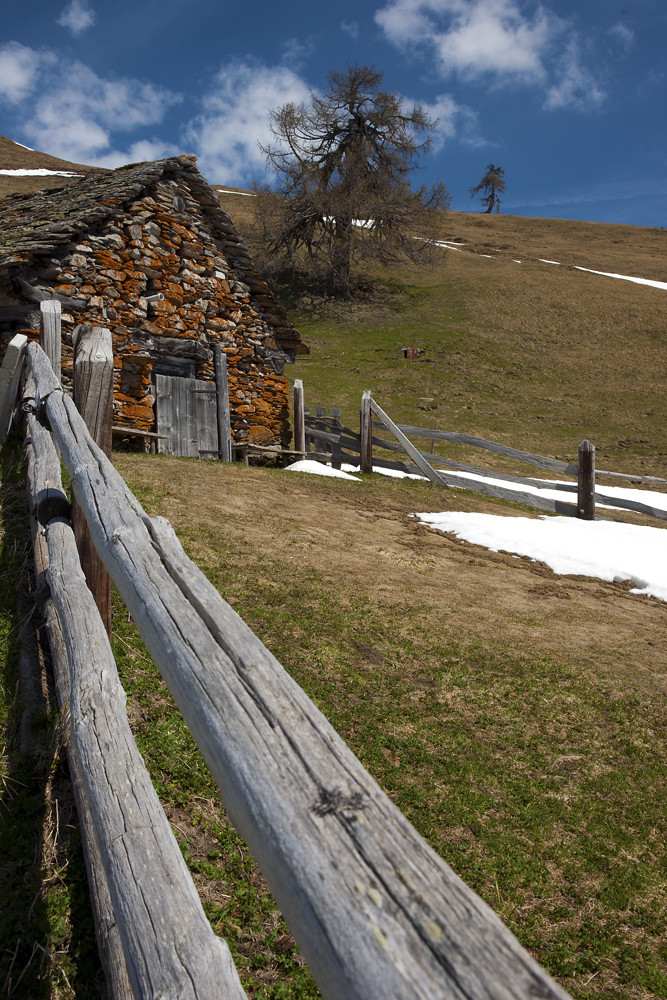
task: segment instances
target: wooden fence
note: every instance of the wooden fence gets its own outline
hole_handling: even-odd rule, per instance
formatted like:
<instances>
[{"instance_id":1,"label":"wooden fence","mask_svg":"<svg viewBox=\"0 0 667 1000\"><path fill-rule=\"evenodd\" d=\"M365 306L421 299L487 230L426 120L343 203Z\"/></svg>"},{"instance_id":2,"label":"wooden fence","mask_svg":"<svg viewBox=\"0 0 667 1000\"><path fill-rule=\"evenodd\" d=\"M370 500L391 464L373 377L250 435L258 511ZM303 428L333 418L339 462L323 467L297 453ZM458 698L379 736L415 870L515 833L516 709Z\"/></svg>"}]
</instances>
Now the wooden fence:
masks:
<instances>
[{"instance_id":1,"label":"wooden fence","mask_svg":"<svg viewBox=\"0 0 667 1000\"><path fill-rule=\"evenodd\" d=\"M295 441L302 425L303 449L307 457L311 457L309 449L316 447L319 453L318 460L328 461L338 469L344 461L364 472L371 472L376 467L418 474L441 486L469 490L491 497L507 500L561 515L592 519L596 516L596 505L619 508L667 521L667 512L651 505L606 494L596 487L596 476L627 480L640 484L667 484L667 479L595 469L595 447L586 439L579 444L577 465L537 455L466 434L395 424L367 390L362 394L359 432L343 425L340 409L317 407L313 415L303 404L303 385L297 379L294 394ZM462 444L508 457L555 473L577 477L577 484L557 483L479 468L434 454L432 445L437 441ZM409 460L395 461L373 455L373 448L406 454ZM560 500L516 489L522 485L564 494ZM488 479L506 481L507 487L443 471L436 465ZM431 452L418 450L406 435L431 440ZM390 431L395 440L379 437L374 432L381 428Z\"/></svg>"},{"instance_id":2,"label":"wooden fence","mask_svg":"<svg viewBox=\"0 0 667 1000\"><path fill-rule=\"evenodd\" d=\"M15 353L28 359L30 377L21 398L27 425L30 501L36 565L50 592L48 621L60 703L69 720L72 767L91 882L99 944L113 997L243 998L244 994L226 944L213 934L129 730L121 688L105 630L79 568L53 434L99 556L119 590L217 782L230 819L248 843L325 998L340 1000L535 1000L564 1000L568 996L535 962L492 911L423 840L366 771L317 708L184 553L167 520L148 517L96 442L39 345L15 343Z\"/></svg>"}]
</instances>

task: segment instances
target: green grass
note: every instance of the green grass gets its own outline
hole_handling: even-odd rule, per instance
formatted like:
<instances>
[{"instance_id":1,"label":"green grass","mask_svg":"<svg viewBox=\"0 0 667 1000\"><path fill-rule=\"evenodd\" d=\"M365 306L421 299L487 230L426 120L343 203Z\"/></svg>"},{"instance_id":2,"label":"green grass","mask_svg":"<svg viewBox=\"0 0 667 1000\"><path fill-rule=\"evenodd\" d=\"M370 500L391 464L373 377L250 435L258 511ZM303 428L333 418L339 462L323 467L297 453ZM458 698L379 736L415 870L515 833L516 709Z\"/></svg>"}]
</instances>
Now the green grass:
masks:
<instances>
[{"instance_id":1,"label":"green grass","mask_svg":"<svg viewBox=\"0 0 667 1000\"><path fill-rule=\"evenodd\" d=\"M118 596L114 593L113 649L120 676L132 705L131 715L135 739L151 775L155 788L171 821L179 846L202 895L204 908L215 932L226 939L248 996L262 1000L298 1000L319 995L282 918L242 839L227 822L218 789L182 718L127 615Z\"/></svg>"},{"instance_id":2,"label":"green grass","mask_svg":"<svg viewBox=\"0 0 667 1000\"><path fill-rule=\"evenodd\" d=\"M23 705L17 688L21 630L27 602L17 609L17 595L27 584L29 537L24 479L17 447L9 445L2 450L2 473L0 483L0 662L3 670L0 686L0 966L0 995L10 998L29 997L35 1000L55 996L99 997L101 972L94 938L85 867L70 787L62 736L57 713L47 707L34 717L32 753L21 753L17 736Z\"/></svg>"},{"instance_id":3,"label":"green grass","mask_svg":"<svg viewBox=\"0 0 667 1000\"><path fill-rule=\"evenodd\" d=\"M398 806L452 867L495 909L539 961L577 997L623 998L665 994L665 858L666 728L663 707L637 690L631 677L622 682L567 656L567 641L561 657L546 653L536 640L529 653L491 642L447 641L446 629L428 607L416 611L411 593L390 606L375 607L345 581L334 582L316 543L311 560L290 565L264 548L248 553L248 540L231 515L228 523L184 523L179 531L184 544L216 585L314 700ZM379 493L395 487L374 483L367 488ZM337 485L323 481L321 495L332 493ZM318 485L308 484L315 505ZM152 509L164 510L165 496ZM181 495L174 482L171 499Z\"/></svg>"},{"instance_id":4,"label":"green grass","mask_svg":"<svg viewBox=\"0 0 667 1000\"><path fill-rule=\"evenodd\" d=\"M293 503L276 515L272 505L287 491L282 474L209 466L197 492L188 480L202 465L134 456L124 472L149 512L171 516L189 553L308 693L415 826L577 999L634 1000L667 996L665 810L667 737L663 702L631 671L610 670L609 643L600 659L564 634L561 647L546 649L538 613L528 605L513 615L520 642L469 627L476 609L399 589L383 594L378 581L334 572L338 548L350 543L345 529L367 514L388 519L435 503L431 484L369 482L353 487L327 480L292 486ZM307 405L341 406L345 423L355 427L362 389L368 388L396 421L487 436L519 448L571 460L584 436L596 443L599 466L667 476L664 293L571 271L567 263L661 278L664 232L451 213L442 235L461 236L474 251L504 246L498 260L451 254L446 264L422 275L385 274L366 302L301 302L291 316L312 352L287 373L304 381ZM2 530L0 534L0 645L3 674L0 695L0 992L13 997L99 997L102 986L58 718L48 710L37 720L35 756L21 756L14 740L21 706L16 694L19 619L15 598L29 546L22 474L16 449L2 451ZM212 778L118 598L114 599L114 649L136 738L215 930L226 938L252 998L316 998L315 986L246 847L227 821ZM322 522L305 534L289 518L335 502L347 519L333 545ZM409 552L387 543L387 572L413 559L425 581L433 567L413 537ZM453 458L511 470L513 463L458 447L446 449ZM659 647L663 635L648 616L638 639ZM457 490L458 509L475 509L480 500ZM403 360L401 347L425 348L418 362ZM563 261L561 269L541 265L539 255ZM364 568L364 538L360 529L358 563ZM257 522L268 525L257 543Z\"/></svg>"}]
</instances>

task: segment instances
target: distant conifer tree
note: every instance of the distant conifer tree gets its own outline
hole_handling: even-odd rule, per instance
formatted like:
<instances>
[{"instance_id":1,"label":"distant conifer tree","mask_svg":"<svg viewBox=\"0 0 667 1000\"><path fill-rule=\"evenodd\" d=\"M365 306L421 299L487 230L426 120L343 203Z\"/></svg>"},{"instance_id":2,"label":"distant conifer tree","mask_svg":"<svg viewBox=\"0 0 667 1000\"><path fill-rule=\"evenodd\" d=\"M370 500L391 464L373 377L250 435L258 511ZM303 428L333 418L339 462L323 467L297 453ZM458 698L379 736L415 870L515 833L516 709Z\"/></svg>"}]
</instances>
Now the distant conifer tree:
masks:
<instances>
[{"instance_id":1,"label":"distant conifer tree","mask_svg":"<svg viewBox=\"0 0 667 1000\"><path fill-rule=\"evenodd\" d=\"M482 204L486 207L486 214L492 213L494 209L498 212L501 202L499 195L504 193L506 185L503 168L497 165L489 164L486 171L479 184L469 189L471 198L481 191L486 192L481 199Z\"/></svg>"}]
</instances>

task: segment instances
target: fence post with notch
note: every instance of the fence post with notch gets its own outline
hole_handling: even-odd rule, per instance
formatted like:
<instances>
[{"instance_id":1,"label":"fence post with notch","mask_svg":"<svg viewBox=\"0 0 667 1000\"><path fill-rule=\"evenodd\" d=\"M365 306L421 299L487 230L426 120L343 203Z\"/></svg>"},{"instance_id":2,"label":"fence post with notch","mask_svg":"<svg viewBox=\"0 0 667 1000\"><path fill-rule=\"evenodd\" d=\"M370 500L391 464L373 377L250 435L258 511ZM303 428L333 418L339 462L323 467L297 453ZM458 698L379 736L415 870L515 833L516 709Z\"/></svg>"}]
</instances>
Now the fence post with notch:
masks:
<instances>
[{"instance_id":1,"label":"fence post with notch","mask_svg":"<svg viewBox=\"0 0 667 1000\"><path fill-rule=\"evenodd\" d=\"M78 325L73 332L74 357L73 376L74 401L93 439L109 459L111 454L112 434L113 382L114 371L111 333L108 329L86 325ZM81 565L89 588L94 598L107 633L111 636L111 599L110 578L95 548L83 512L74 498L72 508L72 523Z\"/></svg>"},{"instance_id":2,"label":"fence post with notch","mask_svg":"<svg viewBox=\"0 0 667 1000\"><path fill-rule=\"evenodd\" d=\"M362 394L360 417L360 471L363 473L370 473L373 471L372 448L372 425L371 402L371 390L364 390Z\"/></svg>"},{"instance_id":3,"label":"fence post with notch","mask_svg":"<svg viewBox=\"0 0 667 1000\"><path fill-rule=\"evenodd\" d=\"M220 344L216 343L214 347L214 352L217 410L218 446L220 461L230 462L232 458L230 414L228 380L227 359Z\"/></svg>"},{"instance_id":4,"label":"fence post with notch","mask_svg":"<svg viewBox=\"0 0 667 1000\"><path fill-rule=\"evenodd\" d=\"M589 520L595 520L595 446L586 438L578 447L578 479L577 502L577 518Z\"/></svg>"},{"instance_id":5,"label":"fence post with notch","mask_svg":"<svg viewBox=\"0 0 667 1000\"><path fill-rule=\"evenodd\" d=\"M60 382L61 378L61 361L62 345L61 322L61 304L59 300L49 299L40 302L40 345L48 357L55 376Z\"/></svg>"},{"instance_id":6,"label":"fence post with notch","mask_svg":"<svg viewBox=\"0 0 667 1000\"><path fill-rule=\"evenodd\" d=\"M305 453L305 422L304 399L303 383L301 379L296 379L294 383L293 392L294 426L294 448L295 452Z\"/></svg>"}]
</instances>

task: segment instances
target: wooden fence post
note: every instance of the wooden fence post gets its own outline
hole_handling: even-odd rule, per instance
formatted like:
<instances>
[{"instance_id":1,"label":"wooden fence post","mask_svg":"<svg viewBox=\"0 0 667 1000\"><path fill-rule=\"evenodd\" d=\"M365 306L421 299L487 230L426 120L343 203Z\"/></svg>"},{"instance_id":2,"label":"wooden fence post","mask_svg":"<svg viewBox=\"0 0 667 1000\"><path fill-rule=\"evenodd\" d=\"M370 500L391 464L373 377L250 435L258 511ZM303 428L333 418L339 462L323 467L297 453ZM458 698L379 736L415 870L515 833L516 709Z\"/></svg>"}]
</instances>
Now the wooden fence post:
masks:
<instances>
[{"instance_id":1,"label":"wooden fence post","mask_svg":"<svg viewBox=\"0 0 667 1000\"><path fill-rule=\"evenodd\" d=\"M326 408L320 405L316 407L315 414L316 420L314 425L316 429L326 432L327 428L326 423ZM320 439L315 445L315 450L321 453L330 454L331 450L329 443Z\"/></svg>"},{"instance_id":2,"label":"wooden fence post","mask_svg":"<svg viewBox=\"0 0 667 1000\"><path fill-rule=\"evenodd\" d=\"M294 424L294 448L296 452L301 452L305 453L305 423L304 400L303 383L301 379L296 379L294 383L293 394Z\"/></svg>"},{"instance_id":3,"label":"wooden fence post","mask_svg":"<svg viewBox=\"0 0 667 1000\"><path fill-rule=\"evenodd\" d=\"M107 457L111 456L113 388L113 354L110 330L99 327L81 325L76 327L73 334L74 354L74 401L93 439L104 452ZM111 601L110 578L94 547L84 515L74 499L72 506L72 522L81 564L88 587L92 593L108 635L111 635Z\"/></svg>"},{"instance_id":4,"label":"wooden fence post","mask_svg":"<svg viewBox=\"0 0 667 1000\"><path fill-rule=\"evenodd\" d=\"M330 419L331 424L340 429L342 426L342 412L340 408L336 407L331 407L329 411ZM341 470L341 451L340 442L338 444L332 447L332 468Z\"/></svg>"},{"instance_id":5,"label":"wooden fence post","mask_svg":"<svg viewBox=\"0 0 667 1000\"><path fill-rule=\"evenodd\" d=\"M47 355L57 379L61 381L61 355L62 351L61 326L61 304L59 300L51 299L40 302L40 345Z\"/></svg>"},{"instance_id":6,"label":"wooden fence post","mask_svg":"<svg viewBox=\"0 0 667 1000\"><path fill-rule=\"evenodd\" d=\"M0 445L4 443L11 429L12 419L18 397L19 383L25 355L25 351L28 341L26 335L16 334L9 344L0 369Z\"/></svg>"},{"instance_id":7,"label":"wooden fence post","mask_svg":"<svg viewBox=\"0 0 667 1000\"><path fill-rule=\"evenodd\" d=\"M371 403L371 390L364 390L362 394L360 417L360 471L363 473L371 473L373 470L372 457L372 426Z\"/></svg>"},{"instance_id":8,"label":"wooden fence post","mask_svg":"<svg viewBox=\"0 0 667 1000\"><path fill-rule=\"evenodd\" d=\"M586 438L578 447L578 481L577 504L577 518L589 520L595 520L595 446Z\"/></svg>"},{"instance_id":9,"label":"wooden fence post","mask_svg":"<svg viewBox=\"0 0 667 1000\"><path fill-rule=\"evenodd\" d=\"M230 412L228 383L227 359L220 344L216 343L214 347L215 370L217 397L217 417L219 452L219 461L230 462L232 458L231 449L231 435Z\"/></svg>"}]
</instances>

